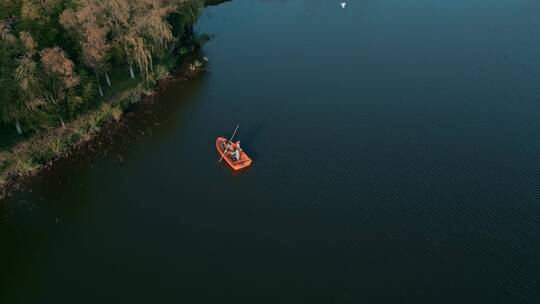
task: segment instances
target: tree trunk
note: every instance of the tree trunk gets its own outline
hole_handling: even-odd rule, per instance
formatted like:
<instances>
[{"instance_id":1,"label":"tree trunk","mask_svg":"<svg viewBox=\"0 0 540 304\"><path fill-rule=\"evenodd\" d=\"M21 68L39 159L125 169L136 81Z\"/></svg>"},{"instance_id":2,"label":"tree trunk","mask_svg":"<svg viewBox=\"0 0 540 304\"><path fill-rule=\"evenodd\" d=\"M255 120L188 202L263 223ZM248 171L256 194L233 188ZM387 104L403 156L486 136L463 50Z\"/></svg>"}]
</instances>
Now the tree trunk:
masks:
<instances>
[{"instance_id":1,"label":"tree trunk","mask_svg":"<svg viewBox=\"0 0 540 304\"><path fill-rule=\"evenodd\" d=\"M129 68L130 74L132 79L136 78L135 77L132 65L130 65Z\"/></svg>"},{"instance_id":2,"label":"tree trunk","mask_svg":"<svg viewBox=\"0 0 540 304\"><path fill-rule=\"evenodd\" d=\"M104 96L103 91L100 80L99 75L96 70L94 70L95 76L97 81L98 87L99 92L101 97L103 97Z\"/></svg>"},{"instance_id":3,"label":"tree trunk","mask_svg":"<svg viewBox=\"0 0 540 304\"><path fill-rule=\"evenodd\" d=\"M59 114L58 117L60 121L63 128L65 129L65 127L66 127L64 122L61 116Z\"/></svg>"},{"instance_id":4,"label":"tree trunk","mask_svg":"<svg viewBox=\"0 0 540 304\"><path fill-rule=\"evenodd\" d=\"M105 72L106 81L109 87L111 86L111 82L107 72Z\"/></svg>"},{"instance_id":5,"label":"tree trunk","mask_svg":"<svg viewBox=\"0 0 540 304\"><path fill-rule=\"evenodd\" d=\"M16 127L16 129L19 135L22 135L22 130L20 124L21 123L17 120L15 125Z\"/></svg>"}]
</instances>

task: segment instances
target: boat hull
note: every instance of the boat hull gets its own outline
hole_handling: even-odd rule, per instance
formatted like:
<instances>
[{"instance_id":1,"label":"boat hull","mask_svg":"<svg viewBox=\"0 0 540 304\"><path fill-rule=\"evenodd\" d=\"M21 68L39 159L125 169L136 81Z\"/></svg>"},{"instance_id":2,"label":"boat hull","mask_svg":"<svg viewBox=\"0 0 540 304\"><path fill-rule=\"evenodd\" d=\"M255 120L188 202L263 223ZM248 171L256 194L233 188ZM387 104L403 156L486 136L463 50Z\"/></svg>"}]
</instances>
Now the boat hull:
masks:
<instances>
[{"instance_id":1,"label":"boat hull","mask_svg":"<svg viewBox=\"0 0 540 304\"><path fill-rule=\"evenodd\" d=\"M224 145L227 141L227 139L222 137L218 137L216 140L216 148L221 157L225 160L232 169L236 171L243 169L250 166L252 162L251 158L242 150L240 155L240 159L239 160L235 160L231 158L229 151L228 150L226 154L224 150Z\"/></svg>"}]
</instances>

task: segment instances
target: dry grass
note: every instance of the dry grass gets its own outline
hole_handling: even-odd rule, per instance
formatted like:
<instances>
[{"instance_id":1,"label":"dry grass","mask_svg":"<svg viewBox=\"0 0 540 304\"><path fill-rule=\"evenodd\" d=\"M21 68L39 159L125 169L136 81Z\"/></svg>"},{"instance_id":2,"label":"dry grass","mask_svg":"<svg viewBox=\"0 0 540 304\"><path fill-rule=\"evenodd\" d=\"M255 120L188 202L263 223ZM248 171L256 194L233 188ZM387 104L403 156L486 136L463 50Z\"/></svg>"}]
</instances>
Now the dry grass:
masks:
<instances>
[{"instance_id":1,"label":"dry grass","mask_svg":"<svg viewBox=\"0 0 540 304\"><path fill-rule=\"evenodd\" d=\"M117 121L121 119L124 111L131 102L125 102L123 99L143 93L139 90L135 89L120 95L122 96L110 103L105 103L99 108L93 111L80 116L79 118L67 124L65 128L57 128L34 136L14 146L11 150L0 153L0 198L2 198L7 186L11 183L22 177L34 175L42 168L49 165L54 161L58 159L66 156L77 147L93 138L108 122L113 120Z\"/></svg>"}]
</instances>

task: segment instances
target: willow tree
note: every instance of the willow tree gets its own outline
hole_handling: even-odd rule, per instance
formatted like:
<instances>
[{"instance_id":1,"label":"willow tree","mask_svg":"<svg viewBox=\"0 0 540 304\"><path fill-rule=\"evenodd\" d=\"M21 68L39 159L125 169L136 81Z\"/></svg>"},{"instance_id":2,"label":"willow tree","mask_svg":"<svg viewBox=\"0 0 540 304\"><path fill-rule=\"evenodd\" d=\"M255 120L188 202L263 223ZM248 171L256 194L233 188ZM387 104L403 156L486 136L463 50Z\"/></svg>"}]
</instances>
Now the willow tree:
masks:
<instances>
[{"instance_id":1,"label":"willow tree","mask_svg":"<svg viewBox=\"0 0 540 304\"><path fill-rule=\"evenodd\" d=\"M40 99L40 85L38 69L37 65L33 58L36 53L36 44L31 35L27 32L20 32L18 37L10 32L9 28L4 24L0 24L0 89L2 92L3 98L0 104L0 112L3 123L14 123L18 133L22 135L22 123L27 125L31 122L34 115L38 111L38 107L43 104L42 99Z\"/></svg>"},{"instance_id":2,"label":"willow tree","mask_svg":"<svg viewBox=\"0 0 540 304\"><path fill-rule=\"evenodd\" d=\"M171 14L169 18L169 22L173 27L173 33L178 43L187 35L193 34L193 26L196 22L204 6L203 0L164 0L168 5L172 5L176 7L176 10Z\"/></svg>"},{"instance_id":3,"label":"willow tree","mask_svg":"<svg viewBox=\"0 0 540 304\"><path fill-rule=\"evenodd\" d=\"M131 78L135 78L133 67L135 61L133 57L135 52L129 50L134 49L133 44L140 44L135 34L131 21L130 5L128 0L110 0L106 2L107 10L107 14L111 22L111 32L113 39L113 47L115 50L116 55L120 56L122 60L126 61L129 66L129 70ZM144 60L138 60L142 62Z\"/></svg>"},{"instance_id":4,"label":"willow tree","mask_svg":"<svg viewBox=\"0 0 540 304\"><path fill-rule=\"evenodd\" d=\"M171 28L167 21L167 17L171 12L175 10L175 6L165 5L161 1L155 0L140 0L136 1L120 0L107 0L108 10L111 20L111 31L113 38L113 44L117 52L128 64L131 77L135 77L133 69L134 65L138 67L141 74L145 77L149 74L149 70L152 69L152 62L153 56L158 56L162 54L168 43L173 40Z\"/></svg>"},{"instance_id":5,"label":"willow tree","mask_svg":"<svg viewBox=\"0 0 540 304\"><path fill-rule=\"evenodd\" d=\"M100 95L103 96L103 91L99 76L100 72L104 73L108 85L111 85L110 79L107 72L110 67L107 61L107 58L110 46L107 40L107 35L109 31L109 25L105 13L105 7L101 1L93 0L81 0L76 10L70 8L65 10L60 17L60 22L64 28L75 33L81 48L81 56L85 65L92 69L96 77Z\"/></svg>"},{"instance_id":6,"label":"willow tree","mask_svg":"<svg viewBox=\"0 0 540 304\"><path fill-rule=\"evenodd\" d=\"M85 64L93 69L96 76L100 95L103 96L103 93L99 77L99 72L102 71L105 75L108 86L112 86L107 72L109 65L106 59L109 49L110 48L106 40L107 31L103 28L86 28L86 38L82 44L82 58Z\"/></svg>"},{"instance_id":7,"label":"willow tree","mask_svg":"<svg viewBox=\"0 0 540 304\"><path fill-rule=\"evenodd\" d=\"M5 23L0 22L0 90L1 94L0 103L0 117L3 123L13 123L14 121L18 132L21 133L21 129L19 119L21 113L17 110L18 106L18 101L17 96L18 90L16 86L14 77L16 66L15 58L20 55L18 48L17 37L11 33L9 26Z\"/></svg>"},{"instance_id":8,"label":"willow tree","mask_svg":"<svg viewBox=\"0 0 540 304\"><path fill-rule=\"evenodd\" d=\"M46 46L56 44L59 42L60 31L61 29L56 21L57 16L63 9L63 7L67 1L65 0L18 0L20 9L16 17L17 29L30 32L40 46Z\"/></svg>"},{"instance_id":9,"label":"willow tree","mask_svg":"<svg viewBox=\"0 0 540 304\"><path fill-rule=\"evenodd\" d=\"M19 115L18 119L16 120L17 132L22 133L20 125L20 119L24 120L26 124L30 123L33 117L39 110L39 108L46 105L44 98L44 92L41 80L39 74L38 65L34 59L37 51L36 49L37 45L31 35L27 32L19 32L19 38L24 51L23 56L17 60L17 67L15 70L15 78L18 88L17 108Z\"/></svg>"},{"instance_id":10,"label":"willow tree","mask_svg":"<svg viewBox=\"0 0 540 304\"><path fill-rule=\"evenodd\" d=\"M116 41L121 45L123 49L123 53L129 66L129 70L131 78L134 79L135 77L133 69L134 65L138 67L140 72L144 77L148 76L149 72L149 68L152 64L152 56L150 51L143 38L138 35L135 31L130 31Z\"/></svg>"},{"instance_id":11,"label":"willow tree","mask_svg":"<svg viewBox=\"0 0 540 304\"><path fill-rule=\"evenodd\" d=\"M74 64L66 55L64 51L58 47L44 49L40 53L42 68L45 74L43 78L48 90L48 99L54 106L56 114L63 127L66 127L62 116L62 105L66 98L68 91L78 85L79 79L74 70Z\"/></svg>"},{"instance_id":12,"label":"willow tree","mask_svg":"<svg viewBox=\"0 0 540 304\"><path fill-rule=\"evenodd\" d=\"M146 0L147 4L143 1L138 2L140 6L140 19L137 25L136 30L143 38L147 44L150 52L152 56L160 57L164 55L170 42L174 40L172 33L172 26L168 23L167 18L172 12L176 11L176 6L168 5L162 6L161 1L151 0Z\"/></svg>"}]
</instances>

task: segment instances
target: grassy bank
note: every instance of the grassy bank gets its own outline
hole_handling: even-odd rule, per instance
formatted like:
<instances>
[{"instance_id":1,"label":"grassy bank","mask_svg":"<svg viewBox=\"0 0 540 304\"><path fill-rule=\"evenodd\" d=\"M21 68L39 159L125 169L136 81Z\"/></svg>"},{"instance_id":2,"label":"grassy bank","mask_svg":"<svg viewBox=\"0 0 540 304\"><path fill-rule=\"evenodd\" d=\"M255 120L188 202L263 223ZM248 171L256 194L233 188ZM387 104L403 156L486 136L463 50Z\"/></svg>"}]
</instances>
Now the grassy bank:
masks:
<instances>
[{"instance_id":1,"label":"grassy bank","mask_svg":"<svg viewBox=\"0 0 540 304\"><path fill-rule=\"evenodd\" d=\"M138 103L148 98L152 98L155 93L155 88L161 83L172 77L170 71L179 66L178 74L189 77L193 77L204 70L204 61L193 56L186 56L180 66L176 60L169 60L167 65L157 65L147 79L112 96L98 107L80 116L76 119L66 124L66 126L37 133L20 142L7 151L0 152L0 200L9 194L9 189L26 177L35 175L42 169L52 165L54 161L69 156L74 150L92 139L109 124L120 120L125 112Z\"/></svg>"}]
</instances>

